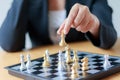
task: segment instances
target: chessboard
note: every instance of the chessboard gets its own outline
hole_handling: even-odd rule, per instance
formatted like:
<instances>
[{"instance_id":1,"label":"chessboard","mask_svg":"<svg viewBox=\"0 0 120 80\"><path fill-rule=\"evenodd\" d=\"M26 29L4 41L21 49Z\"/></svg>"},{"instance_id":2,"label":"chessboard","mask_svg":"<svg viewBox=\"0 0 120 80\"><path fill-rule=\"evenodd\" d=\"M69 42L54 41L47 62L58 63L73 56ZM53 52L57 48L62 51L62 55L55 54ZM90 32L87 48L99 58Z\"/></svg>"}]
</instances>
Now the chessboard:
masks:
<instances>
[{"instance_id":1,"label":"chessboard","mask_svg":"<svg viewBox=\"0 0 120 80\"><path fill-rule=\"evenodd\" d=\"M71 69L72 63L66 64L66 69L62 71L59 71L58 68L58 53L51 55L50 56L51 60L50 67L46 68L43 67L42 64L44 60L43 57L32 60L31 61L33 65L30 74L26 69L22 71L20 70L20 66L21 64L20 63L5 67L5 69L7 69L9 73L10 74L17 77L23 78L25 80L72 80L71 77ZM85 58L83 57L88 57L89 61L88 62L88 70L84 71L83 71L80 69L82 68L78 69L79 78L75 79L76 80L98 80L111 75L120 71L120 57L114 56L109 56L109 59L111 66L109 69L105 70L103 67L104 59L104 55L100 54L98 54L87 52L77 51L77 54L79 58L79 61L78 62L80 66L81 67L82 67L81 64L82 64L81 59ZM73 51L72 50L70 54L71 56L71 57L75 56L73 55ZM63 55L65 52L66 51L63 51Z\"/></svg>"}]
</instances>

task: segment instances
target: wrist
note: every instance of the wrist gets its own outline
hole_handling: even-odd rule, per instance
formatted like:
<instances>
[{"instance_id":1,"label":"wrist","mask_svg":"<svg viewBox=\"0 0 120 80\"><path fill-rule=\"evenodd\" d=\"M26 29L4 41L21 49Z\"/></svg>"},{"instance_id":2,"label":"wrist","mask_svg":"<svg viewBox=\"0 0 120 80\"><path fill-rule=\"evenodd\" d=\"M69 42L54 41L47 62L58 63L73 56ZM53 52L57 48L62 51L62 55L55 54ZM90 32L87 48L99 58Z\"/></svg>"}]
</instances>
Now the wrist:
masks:
<instances>
[{"instance_id":1,"label":"wrist","mask_svg":"<svg viewBox=\"0 0 120 80\"><path fill-rule=\"evenodd\" d=\"M100 22L96 16L92 14L93 20L93 25L91 29L90 28L90 33L96 38L98 38L99 32Z\"/></svg>"}]
</instances>

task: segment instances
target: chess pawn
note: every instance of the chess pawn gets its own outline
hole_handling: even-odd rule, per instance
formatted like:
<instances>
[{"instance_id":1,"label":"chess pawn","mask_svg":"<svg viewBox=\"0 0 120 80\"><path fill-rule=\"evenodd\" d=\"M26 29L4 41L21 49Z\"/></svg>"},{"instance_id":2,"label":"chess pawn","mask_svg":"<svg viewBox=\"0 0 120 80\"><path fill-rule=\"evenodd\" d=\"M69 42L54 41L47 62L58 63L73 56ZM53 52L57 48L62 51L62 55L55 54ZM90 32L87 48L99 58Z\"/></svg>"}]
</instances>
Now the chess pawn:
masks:
<instances>
[{"instance_id":1,"label":"chess pawn","mask_svg":"<svg viewBox=\"0 0 120 80\"><path fill-rule=\"evenodd\" d=\"M77 56L77 52L75 51L73 51L74 56L73 59L73 63L75 60L79 61L79 57Z\"/></svg>"},{"instance_id":2,"label":"chess pawn","mask_svg":"<svg viewBox=\"0 0 120 80\"><path fill-rule=\"evenodd\" d=\"M20 71L24 71L22 70L26 69L26 67L24 61L24 55L22 53L20 56L21 67L20 65Z\"/></svg>"},{"instance_id":3,"label":"chess pawn","mask_svg":"<svg viewBox=\"0 0 120 80\"><path fill-rule=\"evenodd\" d=\"M82 71L82 76L85 77L87 76L87 72L86 71Z\"/></svg>"},{"instance_id":4,"label":"chess pawn","mask_svg":"<svg viewBox=\"0 0 120 80\"><path fill-rule=\"evenodd\" d=\"M88 62L83 62L82 65L82 69L83 71L88 70Z\"/></svg>"},{"instance_id":5,"label":"chess pawn","mask_svg":"<svg viewBox=\"0 0 120 80\"><path fill-rule=\"evenodd\" d=\"M80 70L80 66L77 59L74 60L74 64L78 70L79 68Z\"/></svg>"},{"instance_id":6,"label":"chess pawn","mask_svg":"<svg viewBox=\"0 0 120 80\"><path fill-rule=\"evenodd\" d=\"M79 76L76 66L73 64L71 70L72 68L72 71L71 78L74 79L78 78Z\"/></svg>"},{"instance_id":7,"label":"chess pawn","mask_svg":"<svg viewBox=\"0 0 120 80\"><path fill-rule=\"evenodd\" d=\"M59 60L58 65L58 70L65 70L65 67L64 58L61 51L60 50L58 56Z\"/></svg>"},{"instance_id":8,"label":"chess pawn","mask_svg":"<svg viewBox=\"0 0 120 80\"><path fill-rule=\"evenodd\" d=\"M59 44L59 46L66 46L67 44L65 41L65 36L63 32L61 34L61 40Z\"/></svg>"},{"instance_id":9,"label":"chess pawn","mask_svg":"<svg viewBox=\"0 0 120 80\"><path fill-rule=\"evenodd\" d=\"M85 57L81 60L82 64L82 71L88 70L88 59L89 58Z\"/></svg>"},{"instance_id":10,"label":"chess pawn","mask_svg":"<svg viewBox=\"0 0 120 80\"><path fill-rule=\"evenodd\" d=\"M65 70L65 67L63 63L61 62L59 62L58 65L58 70Z\"/></svg>"},{"instance_id":11,"label":"chess pawn","mask_svg":"<svg viewBox=\"0 0 120 80\"><path fill-rule=\"evenodd\" d=\"M111 67L111 65L109 59L109 55L104 55L104 62L103 66L104 70L109 70L107 69Z\"/></svg>"},{"instance_id":12,"label":"chess pawn","mask_svg":"<svg viewBox=\"0 0 120 80\"><path fill-rule=\"evenodd\" d=\"M27 57L27 61L26 65L27 69L31 69L32 65L30 58L30 54L27 54L26 59Z\"/></svg>"},{"instance_id":13,"label":"chess pawn","mask_svg":"<svg viewBox=\"0 0 120 80\"><path fill-rule=\"evenodd\" d=\"M70 54L70 49L68 45L66 46L68 47L65 47L66 52L65 55L66 59L66 63L71 63L72 61Z\"/></svg>"},{"instance_id":14,"label":"chess pawn","mask_svg":"<svg viewBox=\"0 0 120 80\"><path fill-rule=\"evenodd\" d=\"M46 55L45 53L44 57L44 61L42 65L44 67L50 67L50 64Z\"/></svg>"},{"instance_id":15,"label":"chess pawn","mask_svg":"<svg viewBox=\"0 0 120 80\"><path fill-rule=\"evenodd\" d=\"M50 56L49 55L49 51L47 49L45 52L48 60L50 64L52 62Z\"/></svg>"},{"instance_id":16,"label":"chess pawn","mask_svg":"<svg viewBox=\"0 0 120 80\"><path fill-rule=\"evenodd\" d=\"M69 56L71 55L67 56L66 63L71 63L72 61L71 57Z\"/></svg>"},{"instance_id":17,"label":"chess pawn","mask_svg":"<svg viewBox=\"0 0 120 80\"><path fill-rule=\"evenodd\" d=\"M70 50L71 50L68 44L65 48L65 58L67 58L67 55L70 54Z\"/></svg>"}]
</instances>

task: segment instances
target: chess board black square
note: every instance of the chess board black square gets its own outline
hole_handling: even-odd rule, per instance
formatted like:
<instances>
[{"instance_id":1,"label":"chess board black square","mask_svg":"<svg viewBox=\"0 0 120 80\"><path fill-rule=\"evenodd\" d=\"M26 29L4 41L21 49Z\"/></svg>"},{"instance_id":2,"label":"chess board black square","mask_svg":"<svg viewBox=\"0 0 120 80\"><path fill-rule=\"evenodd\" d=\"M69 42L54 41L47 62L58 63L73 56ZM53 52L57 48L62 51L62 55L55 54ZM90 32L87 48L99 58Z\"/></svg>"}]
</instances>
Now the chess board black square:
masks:
<instances>
[{"instance_id":1,"label":"chess board black square","mask_svg":"<svg viewBox=\"0 0 120 80\"><path fill-rule=\"evenodd\" d=\"M14 75L14 76L22 78L26 80L59 80L57 79L62 80L71 80L71 68L70 68L72 64L73 63L66 65L66 70L62 71L59 71L58 68L58 53L57 53L53 55L50 55L51 61L52 59L51 66L48 68L43 68L42 66L43 58L40 58L32 60L31 61L34 66L32 68L31 73L28 73L27 70L25 70L21 72L19 68L20 68L20 63L18 64L13 65L5 67L8 70L9 74ZM109 60L112 66L107 70L104 70L103 66L104 60L104 55L97 54L88 52L83 52L79 51L77 52L79 59L82 59L84 57L88 57L89 59L89 66L88 64L89 69L88 70L84 72L80 69L79 68L78 72L80 76L77 80L97 80L108 76L118 72L120 71L120 57L115 56L111 56L110 55ZM81 67L81 60L79 60L79 63ZM73 54L71 50L71 55L73 58ZM64 51L63 54L65 53ZM69 67L69 71L68 69Z\"/></svg>"}]
</instances>

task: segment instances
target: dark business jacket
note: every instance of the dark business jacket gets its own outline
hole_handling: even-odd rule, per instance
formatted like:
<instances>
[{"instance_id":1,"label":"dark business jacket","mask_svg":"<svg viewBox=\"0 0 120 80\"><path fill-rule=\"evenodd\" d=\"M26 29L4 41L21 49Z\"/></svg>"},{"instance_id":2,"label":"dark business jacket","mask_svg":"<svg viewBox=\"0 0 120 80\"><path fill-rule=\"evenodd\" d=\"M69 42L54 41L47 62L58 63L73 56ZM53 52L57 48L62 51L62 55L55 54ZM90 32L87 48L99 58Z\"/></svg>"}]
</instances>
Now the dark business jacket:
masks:
<instances>
[{"instance_id":1,"label":"dark business jacket","mask_svg":"<svg viewBox=\"0 0 120 80\"><path fill-rule=\"evenodd\" d=\"M4 50L9 51L17 51L22 50L25 46L25 36L26 32L29 32L30 37L33 45L33 47L41 45L50 44L52 44L52 42L50 39L48 29L48 1L46 0L14 0L10 9L9 10L5 20L4 21L0 30L0 45ZM100 47L106 49L111 48L115 42L117 37L117 35L112 23L112 10L108 5L107 0L66 0L66 5L65 7L67 11L67 15L68 15L71 8L75 3L79 3L88 6L91 12L92 13L97 16L100 21L100 28L99 35L99 39L96 40L90 33L91 32L88 32L84 34L75 30L76 29L71 29L67 36L66 37L66 41L69 42L85 40L87 39L91 41L95 46Z\"/></svg>"}]
</instances>

